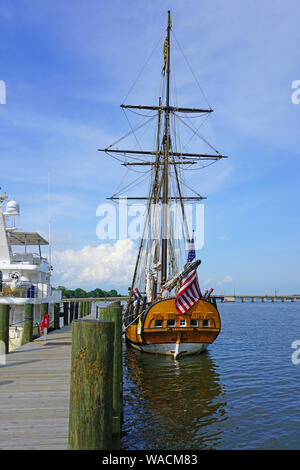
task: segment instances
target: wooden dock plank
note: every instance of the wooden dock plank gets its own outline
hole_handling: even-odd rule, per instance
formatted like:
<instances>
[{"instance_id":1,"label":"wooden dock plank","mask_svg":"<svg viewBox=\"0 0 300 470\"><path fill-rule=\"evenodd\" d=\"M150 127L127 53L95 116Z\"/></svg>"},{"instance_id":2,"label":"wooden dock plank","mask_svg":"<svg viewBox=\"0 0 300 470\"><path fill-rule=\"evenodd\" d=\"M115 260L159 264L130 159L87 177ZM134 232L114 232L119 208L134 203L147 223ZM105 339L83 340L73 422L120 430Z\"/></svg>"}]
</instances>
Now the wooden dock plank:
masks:
<instances>
[{"instance_id":1,"label":"wooden dock plank","mask_svg":"<svg viewBox=\"0 0 300 470\"><path fill-rule=\"evenodd\" d=\"M27 450L32 449L46 450L55 449L62 450L68 447L69 396L71 349L71 326L69 325L48 335L47 344L43 344L42 340L24 345L6 356L6 364L0 367L0 449L6 450L13 449Z\"/></svg>"}]
</instances>

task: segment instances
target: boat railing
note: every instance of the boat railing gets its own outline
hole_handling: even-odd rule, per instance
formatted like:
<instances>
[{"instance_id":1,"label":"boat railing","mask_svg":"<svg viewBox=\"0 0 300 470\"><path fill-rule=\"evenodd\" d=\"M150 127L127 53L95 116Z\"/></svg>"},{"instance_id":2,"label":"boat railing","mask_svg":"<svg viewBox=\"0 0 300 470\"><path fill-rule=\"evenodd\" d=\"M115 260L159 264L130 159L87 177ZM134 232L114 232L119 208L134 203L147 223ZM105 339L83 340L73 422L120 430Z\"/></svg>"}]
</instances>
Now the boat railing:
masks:
<instances>
[{"instance_id":1,"label":"boat railing","mask_svg":"<svg viewBox=\"0 0 300 470\"><path fill-rule=\"evenodd\" d=\"M44 264L44 263L48 264L47 260L38 254L32 253L13 253L12 256L12 262L17 263L25 263L37 265Z\"/></svg>"},{"instance_id":2,"label":"boat railing","mask_svg":"<svg viewBox=\"0 0 300 470\"><path fill-rule=\"evenodd\" d=\"M5 284L2 288L2 292L0 292L0 297L26 298L31 298L35 299L48 297L54 292L48 284L44 283L26 283L26 285L22 285L14 284L12 280L9 284L6 280Z\"/></svg>"}]
</instances>

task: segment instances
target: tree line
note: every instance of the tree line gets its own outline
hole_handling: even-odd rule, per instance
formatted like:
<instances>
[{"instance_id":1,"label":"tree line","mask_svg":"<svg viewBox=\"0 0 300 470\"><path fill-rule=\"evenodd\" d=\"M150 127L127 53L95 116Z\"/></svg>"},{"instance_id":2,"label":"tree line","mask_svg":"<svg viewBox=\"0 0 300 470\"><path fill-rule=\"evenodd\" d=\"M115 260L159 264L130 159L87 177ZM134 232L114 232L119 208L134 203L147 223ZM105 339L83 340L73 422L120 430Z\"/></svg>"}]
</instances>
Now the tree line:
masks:
<instances>
[{"instance_id":1,"label":"tree line","mask_svg":"<svg viewBox=\"0 0 300 470\"><path fill-rule=\"evenodd\" d=\"M61 290L62 292L62 298L92 298L113 297L118 297L123 296L114 289L109 290L111 291L106 291L99 288L90 291L86 291L80 288L77 288L73 290L67 288L63 286L59 286L55 288L57 289L55 290Z\"/></svg>"}]
</instances>

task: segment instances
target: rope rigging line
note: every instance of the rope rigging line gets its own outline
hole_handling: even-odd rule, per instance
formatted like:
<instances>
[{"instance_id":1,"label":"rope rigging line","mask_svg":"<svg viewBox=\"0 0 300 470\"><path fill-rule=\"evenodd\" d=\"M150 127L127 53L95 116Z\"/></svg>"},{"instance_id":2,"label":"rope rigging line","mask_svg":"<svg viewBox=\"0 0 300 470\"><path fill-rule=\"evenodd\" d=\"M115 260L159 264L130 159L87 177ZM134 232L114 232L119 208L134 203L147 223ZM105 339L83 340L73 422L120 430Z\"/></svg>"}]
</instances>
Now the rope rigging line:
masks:
<instances>
[{"instance_id":1,"label":"rope rigging line","mask_svg":"<svg viewBox=\"0 0 300 470\"><path fill-rule=\"evenodd\" d=\"M205 117L196 130L195 130L193 134L190 138L185 144L183 147L182 151L183 151L194 137L196 134L197 136L197 134L199 130L204 124L207 120L209 116L209 113L207 113Z\"/></svg>"},{"instance_id":2,"label":"rope rigging line","mask_svg":"<svg viewBox=\"0 0 300 470\"><path fill-rule=\"evenodd\" d=\"M194 128L194 129L181 119L181 117L177 115L178 119L187 127L193 132L202 140L213 150L219 155L221 156L221 153L215 148L202 136L196 131L198 130Z\"/></svg>"},{"instance_id":3,"label":"rope rigging line","mask_svg":"<svg viewBox=\"0 0 300 470\"><path fill-rule=\"evenodd\" d=\"M128 111L134 114L145 117L154 117L158 114L155 113L150 116L151 111L149 111L149 114L145 114L135 111L131 108L126 108L127 110Z\"/></svg>"},{"instance_id":4,"label":"rope rigging line","mask_svg":"<svg viewBox=\"0 0 300 470\"><path fill-rule=\"evenodd\" d=\"M122 108L122 110L126 118L129 125L136 140L138 145L140 148L141 151L142 149L142 148L138 139L135 133L135 132L132 127L129 119L126 113L124 108Z\"/></svg>"},{"instance_id":5,"label":"rope rigging line","mask_svg":"<svg viewBox=\"0 0 300 470\"><path fill-rule=\"evenodd\" d=\"M199 169L203 169L208 167L218 162L217 161L216 159L215 161L213 161L205 165L197 164L190 166L189 165L186 169L185 167L185 171L191 171L195 170L195 171Z\"/></svg>"},{"instance_id":6,"label":"rope rigging line","mask_svg":"<svg viewBox=\"0 0 300 470\"><path fill-rule=\"evenodd\" d=\"M196 82L206 102L210 109L212 109L211 105L210 105L206 96L195 74L181 47L175 35L174 32L172 33L179 48L184 58L186 63Z\"/></svg>"},{"instance_id":7,"label":"rope rigging line","mask_svg":"<svg viewBox=\"0 0 300 470\"><path fill-rule=\"evenodd\" d=\"M158 41L154 47L152 51L146 60L140 71L137 76L129 90L122 102L124 104L125 101L128 97L134 87L142 74L144 70L151 58L154 52L157 48L159 44L164 36L165 33L163 32L160 37Z\"/></svg>"},{"instance_id":8,"label":"rope rigging line","mask_svg":"<svg viewBox=\"0 0 300 470\"><path fill-rule=\"evenodd\" d=\"M118 192L114 193L112 197L118 196L120 193L128 189L133 186L138 184L142 181L138 181L141 180L146 179L146 178L151 171L151 169L147 170L139 177L135 180L130 183L126 186L118 191Z\"/></svg>"},{"instance_id":9,"label":"rope rigging line","mask_svg":"<svg viewBox=\"0 0 300 470\"><path fill-rule=\"evenodd\" d=\"M143 120L144 122L138 125L137 127L132 130L132 129L124 135L112 143L107 149L109 149L114 146L121 141L133 133L133 131L137 131L148 123L156 117L156 114L155 114L151 116L150 117L146 122L143 117L142 122ZM128 118L127 119L128 121Z\"/></svg>"}]
</instances>

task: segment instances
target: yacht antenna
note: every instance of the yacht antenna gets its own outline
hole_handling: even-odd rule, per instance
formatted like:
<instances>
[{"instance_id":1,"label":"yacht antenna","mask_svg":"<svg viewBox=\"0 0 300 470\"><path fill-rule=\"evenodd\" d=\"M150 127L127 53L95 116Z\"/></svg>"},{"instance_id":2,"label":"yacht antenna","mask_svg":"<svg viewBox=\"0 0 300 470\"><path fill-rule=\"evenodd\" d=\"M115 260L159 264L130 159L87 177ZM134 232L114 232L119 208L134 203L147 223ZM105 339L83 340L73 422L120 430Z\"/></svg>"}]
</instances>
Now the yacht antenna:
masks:
<instances>
[{"instance_id":1,"label":"yacht antenna","mask_svg":"<svg viewBox=\"0 0 300 470\"><path fill-rule=\"evenodd\" d=\"M51 268L51 227L50 208L50 173L48 173L48 236L49 246L48 244L49 250L49 260L50 270Z\"/></svg>"}]
</instances>

